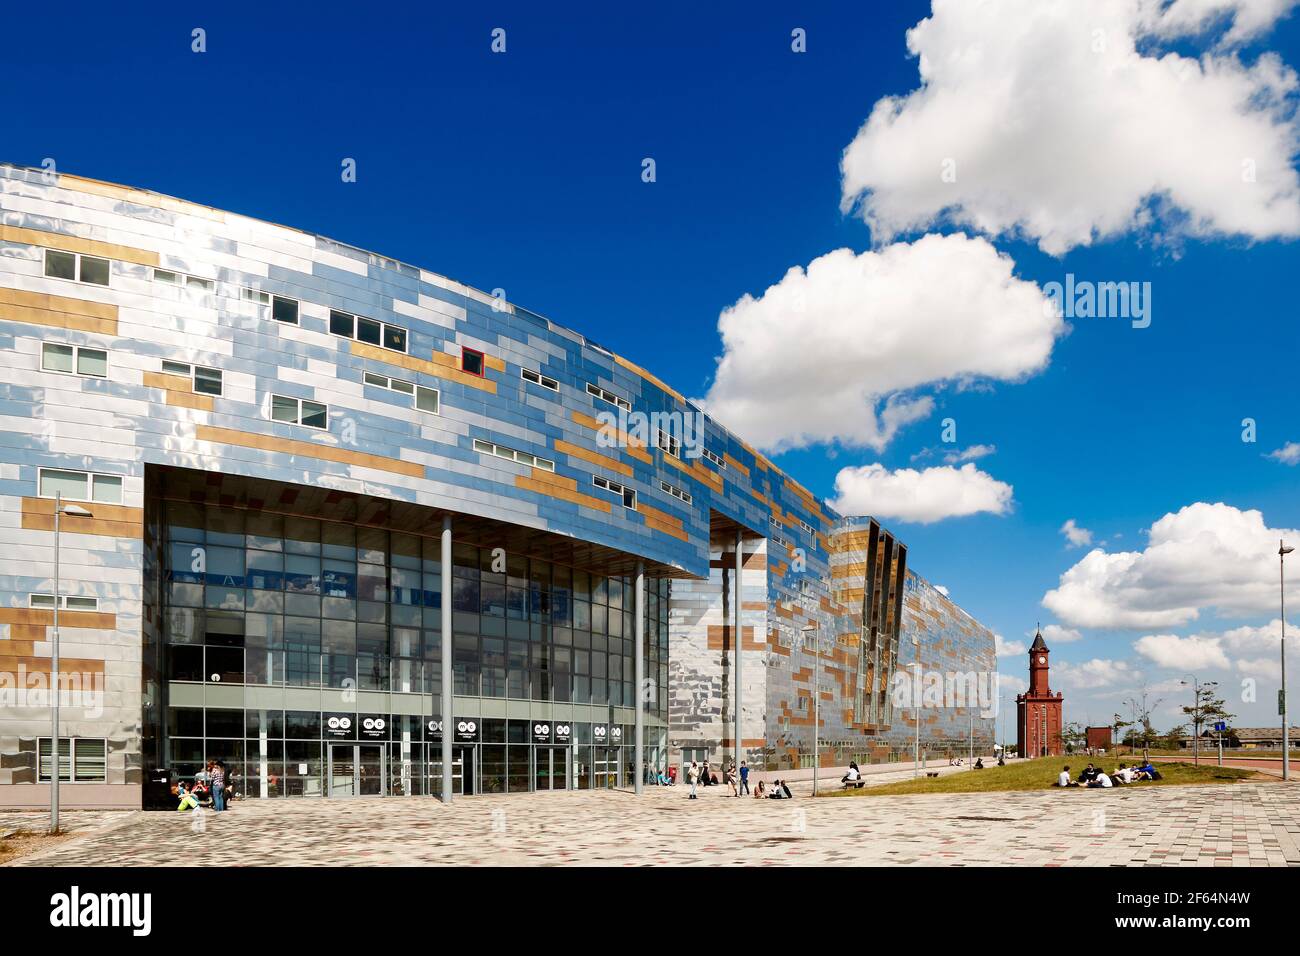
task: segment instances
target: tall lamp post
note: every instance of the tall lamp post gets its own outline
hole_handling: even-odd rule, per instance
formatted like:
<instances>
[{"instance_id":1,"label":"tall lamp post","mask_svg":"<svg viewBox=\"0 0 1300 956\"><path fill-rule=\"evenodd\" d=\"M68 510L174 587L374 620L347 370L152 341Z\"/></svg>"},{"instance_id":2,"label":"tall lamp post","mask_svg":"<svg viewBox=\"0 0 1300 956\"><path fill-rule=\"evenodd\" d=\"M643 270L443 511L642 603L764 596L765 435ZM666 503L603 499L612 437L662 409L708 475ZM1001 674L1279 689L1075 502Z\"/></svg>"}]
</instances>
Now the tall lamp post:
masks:
<instances>
[{"instance_id":1,"label":"tall lamp post","mask_svg":"<svg viewBox=\"0 0 1300 956\"><path fill-rule=\"evenodd\" d=\"M820 654L816 636L818 627L812 623L802 628L805 647L811 639L813 646L813 652L815 661L813 699L814 704L813 715L813 767L812 796L817 796L818 776L818 769L820 760L819 735L820 662Z\"/></svg>"},{"instance_id":2,"label":"tall lamp post","mask_svg":"<svg viewBox=\"0 0 1300 956\"><path fill-rule=\"evenodd\" d=\"M1202 687L1208 687L1217 685L1217 680L1204 683L1200 683L1194 675L1188 674L1192 679L1191 685L1194 689L1193 732L1194 764L1199 766L1199 729L1200 703L1199 692ZM1182 679L1181 684L1188 685L1188 681Z\"/></svg>"},{"instance_id":3,"label":"tall lamp post","mask_svg":"<svg viewBox=\"0 0 1300 956\"><path fill-rule=\"evenodd\" d=\"M1279 545L1279 564L1281 631L1280 661L1281 665L1281 698L1283 780L1289 780L1289 766L1290 762L1288 708L1286 694L1285 631L1284 556L1294 551L1294 547L1287 547L1281 539Z\"/></svg>"},{"instance_id":4,"label":"tall lamp post","mask_svg":"<svg viewBox=\"0 0 1300 956\"><path fill-rule=\"evenodd\" d=\"M55 494L54 519L54 570L53 627L50 685L52 713L52 731L50 757L51 800L50 807L50 832L56 835L59 831L60 777L59 754L59 682L60 630L59 616L61 599L61 574L60 559L61 517L65 514L78 517L92 517L92 513L86 509L76 505L63 505L61 491Z\"/></svg>"}]
</instances>

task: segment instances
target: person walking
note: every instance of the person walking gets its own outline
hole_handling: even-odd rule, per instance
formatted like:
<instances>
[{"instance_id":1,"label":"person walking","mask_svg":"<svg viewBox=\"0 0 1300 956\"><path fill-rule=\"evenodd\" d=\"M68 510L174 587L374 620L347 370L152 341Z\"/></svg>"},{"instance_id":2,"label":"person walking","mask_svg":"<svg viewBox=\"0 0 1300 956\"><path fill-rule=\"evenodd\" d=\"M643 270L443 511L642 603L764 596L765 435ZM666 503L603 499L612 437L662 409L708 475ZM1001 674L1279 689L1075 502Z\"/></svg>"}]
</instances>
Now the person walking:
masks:
<instances>
[{"instance_id":1,"label":"person walking","mask_svg":"<svg viewBox=\"0 0 1300 956\"><path fill-rule=\"evenodd\" d=\"M748 781L749 775L749 769L745 761L742 761L739 769L740 795L746 795L750 793Z\"/></svg>"},{"instance_id":2,"label":"person walking","mask_svg":"<svg viewBox=\"0 0 1300 956\"><path fill-rule=\"evenodd\" d=\"M226 777L225 766L222 761L217 761L214 770L210 773L213 798L213 811L220 812L225 810L225 783Z\"/></svg>"},{"instance_id":3,"label":"person walking","mask_svg":"<svg viewBox=\"0 0 1300 956\"><path fill-rule=\"evenodd\" d=\"M697 785L700 775L700 771L695 761L692 761L687 771L687 776L690 787L689 799L697 799Z\"/></svg>"}]
</instances>

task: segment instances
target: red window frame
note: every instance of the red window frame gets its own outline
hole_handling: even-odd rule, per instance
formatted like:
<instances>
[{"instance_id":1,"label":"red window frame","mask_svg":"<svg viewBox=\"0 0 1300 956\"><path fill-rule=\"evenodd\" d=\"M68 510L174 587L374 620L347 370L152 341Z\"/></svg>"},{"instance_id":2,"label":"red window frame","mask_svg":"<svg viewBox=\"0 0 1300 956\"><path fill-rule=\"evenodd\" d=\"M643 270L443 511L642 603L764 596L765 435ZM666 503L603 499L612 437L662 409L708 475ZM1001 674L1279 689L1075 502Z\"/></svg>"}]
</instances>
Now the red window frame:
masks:
<instances>
[{"instance_id":1,"label":"red window frame","mask_svg":"<svg viewBox=\"0 0 1300 956\"><path fill-rule=\"evenodd\" d=\"M462 372L482 378L485 378L486 368L486 355L481 351L464 346L462 346L462 354L460 366ZM465 367L465 358L466 354L473 354L479 357L479 363L480 371L476 373L469 370Z\"/></svg>"}]
</instances>

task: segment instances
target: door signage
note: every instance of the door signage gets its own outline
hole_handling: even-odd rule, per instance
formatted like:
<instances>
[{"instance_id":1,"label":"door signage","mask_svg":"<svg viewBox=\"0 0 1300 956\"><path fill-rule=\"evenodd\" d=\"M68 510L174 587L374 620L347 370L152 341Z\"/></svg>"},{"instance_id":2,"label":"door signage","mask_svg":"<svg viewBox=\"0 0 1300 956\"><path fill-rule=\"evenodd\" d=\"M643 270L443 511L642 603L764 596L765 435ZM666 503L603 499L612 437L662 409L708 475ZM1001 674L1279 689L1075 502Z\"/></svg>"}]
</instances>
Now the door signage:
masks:
<instances>
[{"instance_id":1,"label":"door signage","mask_svg":"<svg viewBox=\"0 0 1300 956\"><path fill-rule=\"evenodd\" d=\"M622 727L618 726L613 726L610 731L610 735L611 743L617 744L622 742Z\"/></svg>"},{"instance_id":2,"label":"door signage","mask_svg":"<svg viewBox=\"0 0 1300 956\"><path fill-rule=\"evenodd\" d=\"M592 729L594 743L598 744L603 744L607 742L608 738L608 729L606 725L595 724Z\"/></svg>"},{"instance_id":3,"label":"door signage","mask_svg":"<svg viewBox=\"0 0 1300 956\"><path fill-rule=\"evenodd\" d=\"M360 720L360 735L361 739L380 740L388 740L388 718L383 715L361 715Z\"/></svg>"},{"instance_id":4,"label":"door signage","mask_svg":"<svg viewBox=\"0 0 1300 956\"><path fill-rule=\"evenodd\" d=\"M443 731L443 724L442 720L428 720L426 723L426 732L430 740L439 741L442 739Z\"/></svg>"},{"instance_id":5,"label":"door signage","mask_svg":"<svg viewBox=\"0 0 1300 956\"><path fill-rule=\"evenodd\" d=\"M324 719L324 733L326 737L337 739L356 739L356 718L354 714L325 714Z\"/></svg>"},{"instance_id":6,"label":"door signage","mask_svg":"<svg viewBox=\"0 0 1300 956\"><path fill-rule=\"evenodd\" d=\"M554 742L558 744L567 744L570 742L572 729L571 725L567 723L555 723L553 726Z\"/></svg>"},{"instance_id":7,"label":"door signage","mask_svg":"<svg viewBox=\"0 0 1300 956\"><path fill-rule=\"evenodd\" d=\"M478 736L478 725L476 719L466 719L462 718L457 720L455 731L455 739L463 741L476 741Z\"/></svg>"},{"instance_id":8,"label":"door signage","mask_svg":"<svg viewBox=\"0 0 1300 956\"><path fill-rule=\"evenodd\" d=\"M536 743L546 743L550 742L552 733L552 725L547 721L534 721L532 726L533 740Z\"/></svg>"}]
</instances>

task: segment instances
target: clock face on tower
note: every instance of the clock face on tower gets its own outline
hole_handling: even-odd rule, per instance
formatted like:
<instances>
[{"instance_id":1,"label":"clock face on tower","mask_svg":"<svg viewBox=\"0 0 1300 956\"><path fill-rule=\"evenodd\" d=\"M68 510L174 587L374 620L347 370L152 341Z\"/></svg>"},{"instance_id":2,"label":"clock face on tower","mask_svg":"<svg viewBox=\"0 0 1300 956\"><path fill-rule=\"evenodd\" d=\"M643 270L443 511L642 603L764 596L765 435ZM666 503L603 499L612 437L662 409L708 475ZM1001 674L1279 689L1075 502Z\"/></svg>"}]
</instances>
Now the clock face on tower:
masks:
<instances>
[{"instance_id":1,"label":"clock face on tower","mask_svg":"<svg viewBox=\"0 0 1300 956\"><path fill-rule=\"evenodd\" d=\"M1047 660L1045 656L1038 656L1038 664L1046 664Z\"/></svg>"}]
</instances>

